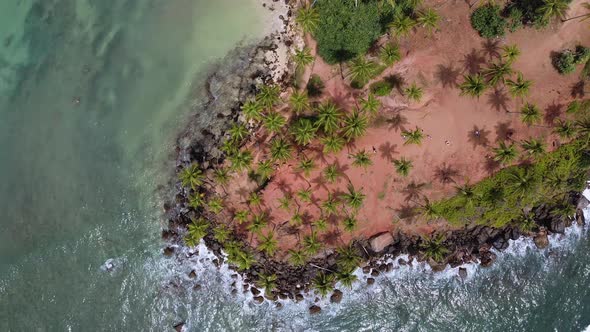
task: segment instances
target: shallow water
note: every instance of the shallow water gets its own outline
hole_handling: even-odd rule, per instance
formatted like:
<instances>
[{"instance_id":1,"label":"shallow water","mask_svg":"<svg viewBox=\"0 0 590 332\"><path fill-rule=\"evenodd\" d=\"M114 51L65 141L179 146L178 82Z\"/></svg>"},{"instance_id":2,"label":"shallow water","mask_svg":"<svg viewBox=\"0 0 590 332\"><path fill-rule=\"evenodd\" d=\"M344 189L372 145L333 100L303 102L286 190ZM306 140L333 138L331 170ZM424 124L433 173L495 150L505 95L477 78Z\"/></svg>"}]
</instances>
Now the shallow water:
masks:
<instances>
[{"instance_id":1,"label":"shallow water","mask_svg":"<svg viewBox=\"0 0 590 332\"><path fill-rule=\"evenodd\" d=\"M325 307L321 315L311 317L306 313L309 303L291 304L279 311L267 305L253 305L249 294L229 295L231 279L225 265L220 273L213 268L204 248L186 264L181 265L161 255L159 207L157 189L169 177L169 159L174 137L196 101L189 97L209 64L221 58L240 41L261 36L263 20L255 0L119 0L115 1L67 0L0 0L0 183L1 230L0 235L0 331L119 331L162 331L183 320L191 330L246 330L409 331L580 331L590 324L590 246L586 229L572 229L566 239L555 239L552 249L536 251L529 241L519 241L489 269L469 267L469 280L459 281L454 270L432 275L423 265L400 269L379 278L371 289L359 283L356 292L346 292L342 305ZM199 272L195 281L187 277L192 268ZM115 268L109 272L103 265L110 259ZM196 283L203 289L191 291Z\"/></svg>"}]
</instances>

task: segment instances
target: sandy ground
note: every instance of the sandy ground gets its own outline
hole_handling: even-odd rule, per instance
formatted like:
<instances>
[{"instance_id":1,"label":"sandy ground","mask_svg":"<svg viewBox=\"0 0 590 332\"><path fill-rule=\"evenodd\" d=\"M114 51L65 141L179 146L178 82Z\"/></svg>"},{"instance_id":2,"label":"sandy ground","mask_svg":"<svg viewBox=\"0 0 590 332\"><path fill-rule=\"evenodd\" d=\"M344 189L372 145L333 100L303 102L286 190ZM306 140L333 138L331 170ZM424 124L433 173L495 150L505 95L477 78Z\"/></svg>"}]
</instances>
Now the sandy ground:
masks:
<instances>
[{"instance_id":1,"label":"sandy ground","mask_svg":"<svg viewBox=\"0 0 590 332\"><path fill-rule=\"evenodd\" d=\"M546 137L549 148L560 143L547 126L558 118L563 118L566 105L581 91L574 89L579 80L578 73L565 76L559 75L551 64L550 53L579 44L590 45L590 30L587 24L571 21L539 31L528 29L511 34L502 39L487 41L479 37L469 24L469 6L461 1L442 2L427 2L426 5L435 7L443 17L439 30L431 34L421 30L399 41L404 56L401 61L384 72L381 77L394 74L400 75L406 83L416 82L424 88L424 96L420 103L411 103L396 90L389 96L381 99L383 106L367 134L336 155L324 156L317 141L303 154L316 160L316 170L307 178L296 170L297 158L277 168L275 176L262 192L263 203L259 210L268 213L281 248L278 258L285 257L284 250L296 247L304 235L312 231L310 224L320 216L320 204L331 193L344 192L349 182L366 195L363 206L357 214L358 228L351 233L342 230L341 221L347 213L343 207L340 216L331 218L328 230L319 234L329 247L336 247L356 238L366 238L384 231L427 234L434 230L450 227L445 221L427 222L412 212L426 199L435 200L451 196L455 191L455 185L476 182L496 171L499 166L490 160L491 148L507 138L515 142L532 137ZM508 44L518 44L522 54L512 67L534 82L530 96L524 100L511 98L507 91L490 89L479 99L459 95L457 85L463 81L462 75L475 72L497 58L501 47ZM308 78L311 73L320 75L327 85L322 99L333 99L343 110L351 111L361 91L351 89L348 82L341 78L339 66L328 66L319 57L303 77ZM313 204L299 202L300 212L304 217L304 225L295 228L288 224L297 207L288 212L278 208L278 199L311 186L313 193ZM245 198L256 186L243 175L229 185L227 201L231 210L246 209ZM525 100L535 104L544 111L544 125L529 127L522 124L518 110ZM417 126L423 130L425 138L421 146L405 145L400 132L404 129L413 129ZM337 164L344 175L337 184L327 184L322 179L321 172L328 164ZM392 161L402 156L413 161L414 167L406 179L395 173ZM365 169L353 166L349 154L364 150L371 154L373 165ZM263 144L254 143L248 146L256 151L256 158L263 158L266 149ZM574 1L570 15L581 14L580 1ZM451 174L455 183L443 180L443 172ZM315 48L314 43L308 38L308 46ZM261 132L258 137L267 142ZM478 138L474 133L477 129L480 133Z\"/></svg>"}]
</instances>

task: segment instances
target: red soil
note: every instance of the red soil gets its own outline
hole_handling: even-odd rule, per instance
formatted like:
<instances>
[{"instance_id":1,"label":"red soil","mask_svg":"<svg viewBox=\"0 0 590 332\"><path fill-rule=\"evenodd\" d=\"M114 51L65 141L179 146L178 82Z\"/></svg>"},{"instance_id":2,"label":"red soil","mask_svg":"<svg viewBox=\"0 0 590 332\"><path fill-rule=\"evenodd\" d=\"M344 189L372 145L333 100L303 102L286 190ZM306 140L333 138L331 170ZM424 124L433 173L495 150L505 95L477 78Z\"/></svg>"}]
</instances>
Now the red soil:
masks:
<instances>
[{"instance_id":1,"label":"red soil","mask_svg":"<svg viewBox=\"0 0 590 332\"><path fill-rule=\"evenodd\" d=\"M381 77L393 74L400 74L406 83L416 82L425 89L421 103L411 103L396 90L389 96L382 99L383 108L365 136L355 141L339 154L326 156L321 153L321 146L317 142L303 154L316 161L316 169L307 179L296 170L297 158L278 166L273 179L262 192L263 202L261 209L268 213L280 245L279 259L286 257L286 250L297 247L304 235L310 232L310 224L320 216L319 206L330 192L345 192L349 181L366 195L363 206L357 214L358 227L352 234L343 230L341 224L343 217L331 218L328 230L319 234L329 247L336 247L355 238L366 238L384 231L401 231L411 234L425 234L450 227L445 221L427 222L409 212L426 196L430 201L452 196L455 191L453 183L442 183L439 175L442 169L450 170L457 184L477 182L497 170L498 165L490 160L491 149L513 132L510 139L516 142L532 137L544 136L551 147L559 142L549 128L541 126L526 127L516 112L524 101L512 98L504 88L496 92L490 89L479 99L460 95L457 85L463 81L462 75L477 71L496 59L502 45L517 44L522 54L512 67L534 83L527 101L536 104L544 111L546 125L563 116L565 107L573 98L572 93L574 85L579 81L578 73L565 76L559 75L551 64L550 53L579 44L590 45L590 31L587 25L574 20L539 31L528 29L513 33L501 40L487 41L479 37L469 24L469 6L462 2L427 3L435 7L443 17L439 31L429 35L422 29L399 42L404 56L401 61L384 72ZM311 70L307 70L304 77L308 78L311 72L320 76L327 85L321 100L333 99L343 110L350 111L364 93L350 88L349 82L341 78L339 66L328 66L319 57ZM288 222L295 211L285 211L278 208L278 200L286 194L296 197L295 192L309 187L308 180L313 190L313 204L299 203L306 223L298 229L291 227ZM246 196L257 187L243 174L229 185L227 203L231 210L247 209ZM405 145L400 133L402 129L413 129L417 126L424 131L425 138L421 146ZM345 175L334 185L325 184L320 173L327 165L337 163ZM414 166L407 178L401 178L395 171L391 161L403 156L413 161ZM353 166L349 154L364 150L371 154L373 165L365 169ZM266 155L265 144L253 143L248 146L256 154L256 161ZM570 15L581 13L580 1L574 1ZM308 46L315 48L314 42L308 39ZM474 135L475 129L481 133L479 137ZM287 108L282 110L287 117Z\"/></svg>"}]
</instances>

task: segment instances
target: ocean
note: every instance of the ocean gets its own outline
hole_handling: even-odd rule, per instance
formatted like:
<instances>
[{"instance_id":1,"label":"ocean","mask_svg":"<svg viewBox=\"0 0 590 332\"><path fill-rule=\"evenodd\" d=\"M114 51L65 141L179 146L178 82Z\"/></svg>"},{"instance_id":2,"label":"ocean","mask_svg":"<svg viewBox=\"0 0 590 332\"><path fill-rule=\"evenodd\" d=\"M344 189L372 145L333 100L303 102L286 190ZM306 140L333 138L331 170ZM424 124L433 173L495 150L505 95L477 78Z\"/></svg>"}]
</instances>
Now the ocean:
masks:
<instances>
[{"instance_id":1,"label":"ocean","mask_svg":"<svg viewBox=\"0 0 590 332\"><path fill-rule=\"evenodd\" d=\"M269 304L253 305L250 293L230 295L231 273L225 265L218 272L205 248L182 264L162 256L162 190L172 175L175 138L192 113L200 110L195 91L210 69L238 45L252 43L263 36L270 15L257 0L5 0L0 2L0 207L0 331L171 331L174 324L184 321L189 331L571 331L583 331L590 323L590 245L586 228L569 228L567 236L553 236L550 248L539 252L529 240L518 240L489 268L468 267L468 280L459 280L456 268L433 274L426 266L400 267L378 278L374 286L358 283L353 291L346 291L340 305L324 305L321 315L309 316L307 309L314 298L278 309ZM198 275L193 280L187 275L194 269Z\"/></svg>"}]
</instances>

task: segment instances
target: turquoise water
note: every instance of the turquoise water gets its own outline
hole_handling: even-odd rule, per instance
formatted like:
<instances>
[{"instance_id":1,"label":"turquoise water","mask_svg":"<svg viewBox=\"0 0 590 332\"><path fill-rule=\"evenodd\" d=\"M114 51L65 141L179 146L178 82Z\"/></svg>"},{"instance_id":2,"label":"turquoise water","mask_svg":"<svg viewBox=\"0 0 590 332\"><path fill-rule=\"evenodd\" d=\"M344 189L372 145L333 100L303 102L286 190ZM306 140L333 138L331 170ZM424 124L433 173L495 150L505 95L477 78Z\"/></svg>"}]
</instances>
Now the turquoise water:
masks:
<instances>
[{"instance_id":1,"label":"turquoise water","mask_svg":"<svg viewBox=\"0 0 590 332\"><path fill-rule=\"evenodd\" d=\"M530 241L519 241L490 269L469 268L469 278L463 283L456 278L456 269L433 275L424 267L402 268L379 278L373 288L357 283L355 292L346 292L342 305L324 306L321 315L311 317L306 313L310 302L291 304L279 311L268 304L253 305L248 294L230 295L231 279L226 267L219 271L212 267L203 248L184 265L162 256L159 186L165 184L173 167L170 161L174 139L198 100L191 98L209 64L219 60L238 43L260 37L264 20L256 0L5 0L0 2L0 212L0 331L167 331L176 323L185 320L190 331L254 331L267 330L296 331L580 331L590 324L590 245L586 229L572 229L565 239L554 238L552 247L544 251L533 249ZM109 272L102 267L111 258L115 268ZM195 281L187 277L193 268L198 271ZM198 283L202 290L191 290Z\"/></svg>"}]
</instances>

